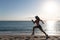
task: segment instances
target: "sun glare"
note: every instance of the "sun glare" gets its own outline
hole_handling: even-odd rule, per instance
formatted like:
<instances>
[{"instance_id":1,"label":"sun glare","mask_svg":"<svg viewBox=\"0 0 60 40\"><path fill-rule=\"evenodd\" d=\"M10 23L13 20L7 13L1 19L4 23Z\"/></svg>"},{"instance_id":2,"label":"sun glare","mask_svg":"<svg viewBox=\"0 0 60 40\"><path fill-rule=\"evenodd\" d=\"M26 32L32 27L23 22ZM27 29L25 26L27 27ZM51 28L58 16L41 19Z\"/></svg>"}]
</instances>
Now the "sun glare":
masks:
<instances>
[{"instance_id":1,"label":"sun glare","mask_svg":"<svg viewBox=\"0 0 60 40\"><path fill-rule=\"evenodd\" d=\"M47 13L55 13L56 12L58 8L57 7L57 3L52 1L53 2L47 2L44 6L46 7L44 8Z\"/></svg>"},{"instance_id":2,"label":"sun glare","mask_svg":"<svg viewBox=\"0 0 60 40\"><path fill-rule=\"evenodd\" d=\"M59 6L57 2L55 1L46 1L48 2L44 2L41 9L41 14L39 15L43 17L41 18L50 19L56 19L57 18L59 13L58 12Z\"/></svg>"},{"instance_id":3,"label":"sun glare","mask_svg":"<svg viewBox=\"0 0 60 40\"><path fill-rule=\"evenodd\" d=\"M55 22L57 21L47 21L46 23L47 31L46 32L50 35L52 35L56 33L55 30Z\"/></svg>"}]
</instances>

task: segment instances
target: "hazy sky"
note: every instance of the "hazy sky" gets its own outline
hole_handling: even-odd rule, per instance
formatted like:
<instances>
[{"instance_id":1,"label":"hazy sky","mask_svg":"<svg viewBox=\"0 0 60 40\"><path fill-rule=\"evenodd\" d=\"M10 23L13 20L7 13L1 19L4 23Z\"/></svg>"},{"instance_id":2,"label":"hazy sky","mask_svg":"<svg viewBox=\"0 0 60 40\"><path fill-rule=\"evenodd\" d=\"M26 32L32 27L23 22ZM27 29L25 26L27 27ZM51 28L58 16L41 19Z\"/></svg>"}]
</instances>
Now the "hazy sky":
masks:
<instances>
[{"instance_id":1,"label":"hazy sky","mask_svg":"<svg viewBox=\"0 0 60 40\"><path fill-rule=\"evenodd\" d=\"M33 19L34 16L38 15L41 19L46 20L54 19L53 20L55 19L56 20L60 19L60 0L0 0L0 20L29 20Z\"/></svg>"}]
</instances>

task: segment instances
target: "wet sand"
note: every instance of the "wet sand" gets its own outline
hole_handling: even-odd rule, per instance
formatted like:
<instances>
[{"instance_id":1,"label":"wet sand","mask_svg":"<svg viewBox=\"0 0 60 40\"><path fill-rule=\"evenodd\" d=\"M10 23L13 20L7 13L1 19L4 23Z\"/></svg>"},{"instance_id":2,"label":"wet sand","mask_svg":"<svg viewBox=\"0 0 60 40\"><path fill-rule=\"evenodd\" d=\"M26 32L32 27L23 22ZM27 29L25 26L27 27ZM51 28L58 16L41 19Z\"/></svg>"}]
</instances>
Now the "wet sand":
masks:
<instances>
[{"instance_id":1,"label":"wet sand","mask_svg":"<svg viewBox=\"0 0 60 40\"><path fill-rule=\"evenodd\" d=\"M0 40L55 40L60 40L60 36L49 36L49 38L47 39L46 38L44 35L37 35L33 36L29 35L0 35Z\"/></svg>"}]
</instances>

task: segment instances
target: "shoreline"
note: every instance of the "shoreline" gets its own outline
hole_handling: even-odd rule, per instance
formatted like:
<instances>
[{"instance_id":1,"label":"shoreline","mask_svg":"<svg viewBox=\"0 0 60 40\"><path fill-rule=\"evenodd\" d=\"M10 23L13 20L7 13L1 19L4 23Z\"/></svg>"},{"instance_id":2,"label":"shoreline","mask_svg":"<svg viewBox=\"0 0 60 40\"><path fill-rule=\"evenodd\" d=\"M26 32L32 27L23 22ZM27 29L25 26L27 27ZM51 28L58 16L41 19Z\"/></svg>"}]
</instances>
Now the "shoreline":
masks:
<instances>
[{"instance_id":1,"label":"shoreline","mask_svg":"<svg viewBox=\"0 0 60 40\"><path fill-rule=\"evenodd\" d=\"M34 40L32 39L37 40L45 40L46 38L46 36L44 35L33 35L35 36L27 35L0 35L0 40ZM48 40L60 40L60 35L56 35L52 36L54 35L49 35L49 36Z\"/></svg>"}]
</instances>

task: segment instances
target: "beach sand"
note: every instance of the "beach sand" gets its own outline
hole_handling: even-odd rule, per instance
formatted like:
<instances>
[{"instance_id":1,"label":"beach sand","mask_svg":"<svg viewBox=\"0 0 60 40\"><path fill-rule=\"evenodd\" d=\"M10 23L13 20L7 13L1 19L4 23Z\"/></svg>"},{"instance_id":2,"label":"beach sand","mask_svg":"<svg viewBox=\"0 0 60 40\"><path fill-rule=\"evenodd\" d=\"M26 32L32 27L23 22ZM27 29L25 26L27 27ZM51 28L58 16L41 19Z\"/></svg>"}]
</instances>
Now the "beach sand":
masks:
<instances>
[{"instance_id":1,"label":"beach sand","mask_svg":"<svg viewBox=\"0 0 60 40\"><path fill-rule=\"evenodd\" d=\"M60 40L60 36L49 36L49 38L47 39L46 38L44 35L37 35L33 36L29 35L0 35L0 40L55 40Z\"/></svg>"}]
</instances>

